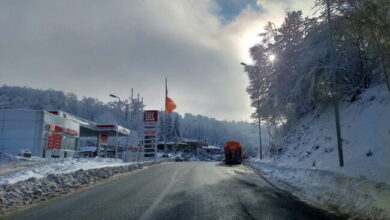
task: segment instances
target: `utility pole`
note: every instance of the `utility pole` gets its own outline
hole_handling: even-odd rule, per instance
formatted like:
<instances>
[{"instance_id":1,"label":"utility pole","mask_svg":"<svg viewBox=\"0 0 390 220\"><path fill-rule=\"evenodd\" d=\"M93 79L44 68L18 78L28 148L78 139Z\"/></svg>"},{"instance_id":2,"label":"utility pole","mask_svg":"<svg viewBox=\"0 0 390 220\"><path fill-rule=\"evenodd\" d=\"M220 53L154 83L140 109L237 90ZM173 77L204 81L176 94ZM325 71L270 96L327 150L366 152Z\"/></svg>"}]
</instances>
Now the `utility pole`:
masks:
<instances>
[{"instance_id":1,"label":"utility pole","mask_svg":"<svg viewBox=\"0 0 390 220\"><path fill-rule=\"evenodd\" d=\"M101 141L101 134L102 133L98 132L97 139L97 157L100 157L100 153Z\"/></svg>"},{"instance_id":2,"label":"utility pole","mask_svg":"<svg viewBox=\"0 0 390 220\"><path fill-rule=\"evenodd\" d=\"M129 107L130 120L129 125L130 130L133 130L134 128L134 121L133 117L134 113L133 111L134 107L133 98L133 88L131 88L131 93ZM135 156L135 161L137 161L138 149L137 147L136 151L135 153L133 148L132 156L132 160L133 160ZM137 146L138 148L139 139L138 135L138 131L136 129L137 135ZM128 145L130 145L130 140L128 141ZM131 138L129 136L128 139L130 139Z\"/></svg>"},{"instance_id":3,"label":"utility pole","mask_svg":"<svg viewBox=\"0 0 390 220\"><path fill-rule=\"evenodd\" d=\"M116 131L115 146L115 158L118 158L118 125L115 126ZM114 98L118 99L118 110L120 113L120 105L121 101L120 97L117 96L113 94L109 94L109 96ZM107 158L107 148L105 151L105 155ZM126 117L126 121L127 119L127 114L125 115Z\"/></svg>"},{"instance_id":4,"label":"utility pole","mask_svg":"<svg viewBox=\"0 0 390 220\"><path fill-rule=\"evenodd\" d=\"M261 161L263 157L262 152L262 139L261 128L261 124L260 107L260 85L259 85L257 97L257 112L258 120L259 136L259 153L260 159ZM256 75L257 83L259 83L259 75L258 71L256 71Z\"/></svg>"},{"instance_id":5,"label":"utility pole","mask_svg":"<svg viewBox=\"0 0 390 220\"><path fill-rule=\"evenodd\" d=\"M327 17L329 30L329 34L330 64L330 71L334 72L333 73L332 75L333 87L333 98L335 115L335 119L337 138L338 149L339 159L339 166L342 167L344 166L342 140L341 136L340 119L338 100L338 96L337 79L337 74L335 70L335 60L336 58L335 53L335 49L333 41L333 27L332 23L331 12L330 1L326 0L327 8Z\"/></svg>"},{"instance_id":6,"label":"utility pole","mask_svg":"<svg viewBox=\"0 0 390 220\"><path fill-rule=\"evenodd\" d=\"M261 125L260 107L260 84L259 87L257 91L257 114L258 118L259 136L259 155L261 161L263 157L262 152L262 142ZM258 84L259 82L259 73L256 69L256 80ZM240 64L244 66L246 69L250 67L246 64L242 62Z\"/></svg>"},{"instance_id":7,"label":"utility pole","mask_svg":"<svg viewBox=\"0 0 390 220\"><path fill-rule=\"evenodd\" d=\"M115 146L115 157L117 160L118 156L118 125L116 125L116 131Z\"/></svg>"},{"instance_id":8,"label":"utility pole","mask_svg":"<svg viewBox=\"0 0 390 220\"><path fill-rule=\"evenodd\" d=\"M133 127L134 129L134 117L133 119L134 113L134 105L133 88L131 88L130 105L130 126L128 127L132 128Z\"/></svg>"},{"instance_id":9,"label":"utility pole","mask_svg":"<svg viewBox=\"0 0 390 220\"><path fill-rule=\"evenodd\" d=\"M167 78L165 78L165 103L164 120L164 153L167 153L167 145L166 141L167 137L166 133L167 128L166 117L167 111L166 113L167 109L166 110L167 102L168 93L167 84Z\"/></svg>"},{"instance_id":10,"label":"utility pole","mask_svg":"<svg viewBox=\"0 0 390 220\"><path fill-rule=\"evenodd\" d=\"M142 116L142 113L140 111L140 102L139 98L140 96L138 92L137 94L137 96L136 109L137 107L136 112L136 127L138 128L140 124L140 113Z\"/></svg>"},{"instance_id":11,"label":"utility pole","mask_svg":"<svg viewBox=\"0 0 390 220\"><path fill-rule=\"evenodd\" d=\"M126 103L125 106L126 104L125 113L125 119L127 123L128 120L128 114L129 108L129 104L126 99Z\"/></svg>"}]
</instances>

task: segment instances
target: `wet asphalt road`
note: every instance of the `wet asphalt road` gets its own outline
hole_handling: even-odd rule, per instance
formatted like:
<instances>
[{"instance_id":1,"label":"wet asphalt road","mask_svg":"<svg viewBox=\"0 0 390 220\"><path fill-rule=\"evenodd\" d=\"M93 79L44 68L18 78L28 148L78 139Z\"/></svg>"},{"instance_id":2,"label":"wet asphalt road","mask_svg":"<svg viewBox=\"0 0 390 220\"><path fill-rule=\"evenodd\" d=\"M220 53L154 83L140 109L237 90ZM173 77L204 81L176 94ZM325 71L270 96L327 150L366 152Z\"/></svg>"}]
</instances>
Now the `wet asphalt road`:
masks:
<instances>
[{"instance_id":1,"label":"wet asphalt road","mask_svg":"<svg viewBox=\"0 0 390 220\"><path fill-rule=\"evenodd\" d=\"M244 166L227 166L221 163L207 162L173 162L150 167L133 173L117 180L91 189L72 196L68 198L58 199L41 206L12 217L11 219L52 219L56 220L67 219L171 219L271 219L307 219L311 220L324 219L338 219L320 210L311 207L297 200L287 193L275 188L260 176Z\"/></svg>"}]
</instances>

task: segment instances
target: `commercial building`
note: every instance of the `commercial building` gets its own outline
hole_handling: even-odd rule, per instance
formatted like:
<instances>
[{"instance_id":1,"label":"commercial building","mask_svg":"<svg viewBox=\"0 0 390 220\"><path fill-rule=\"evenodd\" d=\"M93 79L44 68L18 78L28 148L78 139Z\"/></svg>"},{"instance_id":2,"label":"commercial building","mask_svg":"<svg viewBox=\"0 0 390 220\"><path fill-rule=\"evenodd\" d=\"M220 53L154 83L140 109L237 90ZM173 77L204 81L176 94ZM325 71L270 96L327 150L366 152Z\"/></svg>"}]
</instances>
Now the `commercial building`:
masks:
<instances>
[{"instance_id":1,"label":"commercial building","mask_svg":"<svg viewBox=\"0 0 390 220\"><path fill-rule=\"evenodd\" d=\"M99 148L107 142L108 137L116 137L130 135L130 130L118 125L99 125L72 115L62 111L31 110L21 109L0 109L0 152L5 153L9 153L15 155L27 155L45 157L61 158L77 156L77 150L79 145L80 137L96 137L98 141L97 155L100 155ZM115 155L118 155L116 150Z\"/></svg>"},{"instance_id":2,"label":"commercial building","mask_svg":"<svg viewBox=\"0 0 390 220\"><path fill-rule=\"evenodd\" d=\"M204 146L208 147L208 144L206 140L196 140L184 138L180 138L182 139L178 139L175 141L168 141L166 142L167 150L170 152L175 152L173 153L182 152L191 155L199 155L199 153ZM163 152L164 150L164 145L165 145L164 141L159 141L157 144L157 151L159 152Z\"/></svg>"}]
</instances>

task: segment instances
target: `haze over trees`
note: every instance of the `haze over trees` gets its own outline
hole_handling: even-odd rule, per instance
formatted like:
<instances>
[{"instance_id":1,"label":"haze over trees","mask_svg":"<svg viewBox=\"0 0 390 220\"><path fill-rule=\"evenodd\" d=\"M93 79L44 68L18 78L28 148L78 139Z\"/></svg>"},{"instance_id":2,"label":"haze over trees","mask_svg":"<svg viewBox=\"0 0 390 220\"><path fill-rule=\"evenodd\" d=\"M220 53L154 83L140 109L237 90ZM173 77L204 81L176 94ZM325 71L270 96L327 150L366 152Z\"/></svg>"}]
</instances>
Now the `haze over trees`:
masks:
<instances>
[{"instance_id":1,"label":"haze over trees","mask_svg":"<svg viewBox=\"0 0 390 220\"><path fill-rule=\"evenodd\" d=\"M138 131L138 137L142 137L143 117L143 110L145 106L142 99L137 98L122 100L120 101L116 99L113 101L105 103L94 98L84 97L80 99L73 93L64 93L63 91L34 89L25 87L7 86L5 85L0 88L0 109L13 109L17 108L32 109L61 110L82 118L99 123L103 123L118 124L132 129ZM178 138L183 138L199 140L206 140L211 145L223 146L227 141L236 140L242 142L247 148L250 153L253 147L257 146L257 132L255 126L246 122L224 121L219 121L215 119L199 115L186 114L182 116L175 112L167 117L167 140L172 141ZM158 126L159 134L159 139L163 140L163 133L164 125L162 113L160 111L160 122Z\"/></svg>"},{"instance_id":2,"label":"haze over trees","mask_svg":"<svg viewBox=\"0 0 390 220\"><path fill-rule=\"evenodd\" d=\"M334 94L332 90L332 75L329 67L332 61L336 62L336 80L338 95L345 100L353 102L362 91L377 84L385 83L390 92L390 23L389 19L390 3L386 0L331 0L331 10L333 22L333 40L335 47L336 58L331 61L329 42L330 44L329 27L326 21L326 0L316 0L316 6L318 17L303 17L301 11L287 11L283 24L277 28L271 21L266 25L265 30L259 34L263 40L249 50L254 63L244 67L250 81L247 91L250 96L252 104L256 109L251 118L257 120L259 111L263 122L271 128L273 134L283 134L305 114L320 106L326 106L330 104ZM275 55L275 60L270 60L271 55Z\"/></svg>"},{"instance_id":3,"label":"haze over trees","mask_svg":"<svg viewBox=\"0 0 390 220\"><path fill-rule=\"evenodd\" d=\"M221 121L201 115L194 115L187 112L184 116L174 113L167 116L166 122L168 123L166 127L167 131L167 140L173 141L177 138L186 138L198 140L206 140L211 145L220 146L224 146L225 143L229 141L236 140L240 142L248 148L253 148L258 146L258 138L257 127L254 125L246 122L238 121ZM164 125L162 120L160 120L160 124L158 128L159 134L163 134ZM160 136L159 140L163 140L163 136ZM248 149L251 152L255 149ZM163 115L162 111L159 115Z\"/></svg>"}]
</instances>

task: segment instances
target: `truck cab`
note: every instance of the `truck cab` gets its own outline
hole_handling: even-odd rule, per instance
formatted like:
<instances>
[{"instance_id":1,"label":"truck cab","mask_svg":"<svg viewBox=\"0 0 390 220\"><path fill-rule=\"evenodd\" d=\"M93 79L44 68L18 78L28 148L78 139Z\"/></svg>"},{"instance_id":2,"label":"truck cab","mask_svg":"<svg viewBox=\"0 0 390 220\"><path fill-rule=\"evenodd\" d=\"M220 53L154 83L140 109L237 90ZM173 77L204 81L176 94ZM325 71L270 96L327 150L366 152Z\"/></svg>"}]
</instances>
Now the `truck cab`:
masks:
<instances>
[{"instance_id":1,"label":"truck cab","mask_svg":"<svg viewBox=\"0 0 390 220\"><path fill-rule=\"evenodd\" d=\"M242 162L243 148L239 142L233 141L229 141L231 142L227 142L224 148L225 154L225 163L228 164L241 164Z\"/></svg>"}]
</instances>

